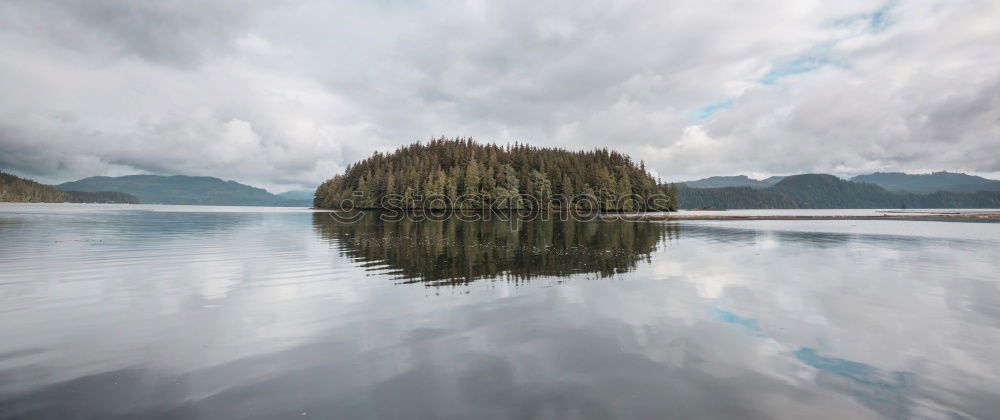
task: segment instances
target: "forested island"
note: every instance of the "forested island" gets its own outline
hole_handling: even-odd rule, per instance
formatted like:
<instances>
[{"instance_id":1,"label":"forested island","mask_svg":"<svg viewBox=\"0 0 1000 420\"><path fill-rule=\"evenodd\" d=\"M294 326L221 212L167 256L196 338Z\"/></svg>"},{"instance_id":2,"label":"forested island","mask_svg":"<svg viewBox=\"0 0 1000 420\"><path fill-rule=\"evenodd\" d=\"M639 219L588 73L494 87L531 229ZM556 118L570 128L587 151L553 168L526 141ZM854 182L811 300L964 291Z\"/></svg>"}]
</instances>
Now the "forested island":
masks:
<instances>
[{"instance_id":1,"label":"forested island","mask_svg":"<svg viewBox=\"0 0 1000 420\"><path fill-rule=\"evenodd\" d=\"M97 191L91 192L62 190L53 186L39 183L35 181L19 177L8 173L0 172L0 202L47 202L51 203L60 202L87 203L116 203L139 204L139 198L126 193L110 191Z\"/></svg>"},{"instance_id":2,"label":"forested island","mask_svg":"<svg viewBox=\"0 0 1000 420\"><path fill-rule=\"evenodd\" d=\"M390 208L432 210L481 210L485 209L547 211L667 211L676 209L676 186L660 184L647 172L642 162L636 163L626 155L605 149L589 151L571 151L554 148L542 148L519 144L503 146L477 143L470 139L442 139L402 147L391 153L379 153L349 166L345 173L328 180L317 188L313 205L318 208L341 208L372 209Z\"/></svg>"}]
</instances>

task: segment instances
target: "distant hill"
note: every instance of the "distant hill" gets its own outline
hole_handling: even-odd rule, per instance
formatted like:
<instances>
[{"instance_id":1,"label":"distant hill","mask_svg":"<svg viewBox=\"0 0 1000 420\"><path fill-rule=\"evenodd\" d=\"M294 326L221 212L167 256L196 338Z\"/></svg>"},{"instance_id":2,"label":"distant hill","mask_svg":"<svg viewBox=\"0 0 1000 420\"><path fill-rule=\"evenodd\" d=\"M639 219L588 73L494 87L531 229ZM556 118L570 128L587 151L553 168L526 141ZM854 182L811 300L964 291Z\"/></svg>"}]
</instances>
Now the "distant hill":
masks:
<instances>
[{"instance_id":1,"label":"distant hill","mask_svg":"<svg viewBox=\"0 0 1000 420\"><path fill-rule=\"evenodd\" d=\"M940 192L928 194L893 192L873 184L849 181L825 174L805 174L787 177L770 187L759 189L744 187L710 188L680 188L678 201L681 208L703 208L707 207L732 209L805 208L1000 208L1000 191L964 192Z\"/></svg>"},{"instance_id":2,"label":"distant hill","mask_svg":"<svg viewBox=\"0 0 1000 420\"><path fill-rule=\"evenodd\" d=\"M874 184L892 192L933 193L938 191L961 192L992 191L1000 191L1000 180L993 180L961 173L937 172L930 174L909 174L896 172L878 173L855 176L850 181ZM760 180L754 179L744 175L735 176L717 176L681 183L689 187L700 188L749 187L760 189L771 187L787 177L775 176Z\"/></svg>"},{"instance_id":3,"label":"distant hill","mask_svg":"<svg viewBox=\"0 0 1000 420\"><path fill-rule=\"evenodd\" d=\"M692 188L680 183L678 187L679 202L678 206L683 209L704 208L729 209L789 209L802 208L802 204L785 194L745 186L741 187L706 188Z\"/></svg>"},{"instance_id":4,"label":"distant hill","mask_svg":"<svg viewBox=\"0 0 1000 420\"><path fill-rule=\"evenodd\" d=\"M715 176L693 181L688 181L681 183L689 187L696 188L714 188L737 187L766 188L775 184L785 178L781 176L773 176L762 180L752 179L745 175L739 175L737 176Z\"/></svg>"},{"instance_id":5,"label":"distant hill","mask_svg":"<svg viewBox=\"0 0 1000 420\"><path fill-rule=\"evenodd\" d=\"M1000 191L1000 181L988 179L962 173L938 172L930 174L908 174L896 172L884 173L878 173L855 176L851 180L857 182L864 182L877 185L891 191L903 191L921 193L931 193L939 191L962 192L989 191Z\"/></svg>"},{"instance_id":6,"label":"distant hill","mask_svg":"<svg viewBox=\"0 0 1000 420\"><path fill-rule=\"evenodd\" d=\"M312 190L301 190L289 191L277 194L277 196L281 197L288 200L302 200L307 201L311 203L314 197L315 191L314 189Z\"/></svg>"},{"instance_id":7,"label":"distant hill","mask_svg":"<svg viewBox=\"0 0 1000 420\"><path fill-rule=\"evenodd\" d=\"M132 175L117 177L96 176L57 185L60 189L86 192L107 191L115 191L135 195L142 203L153 204L218 205L269 206L308 206L310 202L301 200L290 200L270 193L265 190L232 181L226 181L212 177L141 175Z\"/></svg>"},{"instance_id":8,"label":"distant hill","mask_svg":"<svg viewBox=\"0 0 1000 420\"><path fill-rule=\"evenodd\" d=\"M69 201L68 196L66 193L54 187L16 176L8 173L0 172L0 202L64 202Z\"/></svg>"},{"instance_id":9,"label":"distant hill","mask_svg":"<svg viewBox=\"0 0 1000 420\"><path fill-rule=\"evenodd\" d=\"M788 177L768 189L768 191L784 193L798 202L805 208L896 208L906 206L899 195L891 193L876 185L846 181L835 176L824 174L807 174Z\"/></svg>"},{"instance_id":10,"label":"distant hill","mask_svg":"<svg viewBox=\"0 0 1000 420\"><path fill-rule=\"evenodd\" d=\"M102 191L92 192L64 191L52 186L39 183L35 181L0 172L0 202L63 202L86 203L122 203L137 204L140 200L136 197L125 193Z\"/></svg>"}]
</instances>

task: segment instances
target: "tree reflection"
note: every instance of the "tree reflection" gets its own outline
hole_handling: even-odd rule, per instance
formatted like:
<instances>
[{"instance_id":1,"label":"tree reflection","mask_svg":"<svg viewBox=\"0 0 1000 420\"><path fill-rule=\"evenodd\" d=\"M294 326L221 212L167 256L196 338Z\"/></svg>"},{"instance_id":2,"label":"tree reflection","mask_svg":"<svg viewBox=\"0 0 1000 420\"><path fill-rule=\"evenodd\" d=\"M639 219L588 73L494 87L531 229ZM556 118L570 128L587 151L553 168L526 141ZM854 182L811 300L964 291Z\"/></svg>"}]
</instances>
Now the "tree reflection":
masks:
<instances>
[{"instance_id":1,"label":"tree reflection","mask_svg":"<svg viewBox=\"0 0 1000 420\"><path fill-rule=\"evenodd\" d=\"M514 282L520 282L539 276L567 276L577 274L594 274L605 277L634 270L640 261L647 260L662 240L677 238L678 225L668 223L618 220L614 221L533 220L515 215L510 220L462 220L457 217L448 217L443 220L381 220L377 212L368 212L356 223L346 223L335 220L327 213L313 213L313 226L318 235L334 244L347 256L365 263L373 269L386 269L404 279L404 283L424 283L431 286L462 285L481 279L504 279Z\"/></svg>"}]
</instances>

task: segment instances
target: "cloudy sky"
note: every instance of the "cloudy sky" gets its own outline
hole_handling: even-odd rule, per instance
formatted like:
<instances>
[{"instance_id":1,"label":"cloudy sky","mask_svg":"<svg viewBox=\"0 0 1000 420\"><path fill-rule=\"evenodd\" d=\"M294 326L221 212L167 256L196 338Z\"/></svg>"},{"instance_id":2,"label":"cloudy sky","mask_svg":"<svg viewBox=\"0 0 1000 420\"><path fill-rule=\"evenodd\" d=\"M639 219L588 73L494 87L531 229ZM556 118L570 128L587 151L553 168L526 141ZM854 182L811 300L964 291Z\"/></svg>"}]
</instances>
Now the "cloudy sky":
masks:
<instances>
[{"instance_id":1,"label":"cloudy sky","mask_svg":"<svg viewBox=\"0 0 1000 420\"><path fill-rule=\"evenodd\" d=\"M1000 4L997 0L887 1L584 1L249 1L5 0L0 7L0 169L52 183L89 176L143 173L207 175L263 186L275 192L311 187L371 152L444 135L580 149L607 146L628 153L668 181L736 173L756 176L809 172L849 175L880 170L922 171L951 170L998 176L1000 169Z\"/></svg>"}]
</instances>

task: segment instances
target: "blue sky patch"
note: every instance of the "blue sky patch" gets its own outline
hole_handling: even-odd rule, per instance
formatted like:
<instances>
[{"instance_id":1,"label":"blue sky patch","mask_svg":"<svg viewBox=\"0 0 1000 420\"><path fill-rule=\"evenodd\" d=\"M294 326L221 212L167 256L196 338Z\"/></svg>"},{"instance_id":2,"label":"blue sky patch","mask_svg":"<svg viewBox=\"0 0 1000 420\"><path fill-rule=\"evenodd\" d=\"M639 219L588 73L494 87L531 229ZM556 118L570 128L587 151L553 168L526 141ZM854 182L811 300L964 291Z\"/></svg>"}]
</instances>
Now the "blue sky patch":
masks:
<instances>
[{"instance_id":1,"label":"blue sky patch","mask_svg":"<svg viewBox=\"0 0 1000 420\"><path fill-rule=\"evenodd\" d=\"M796 59L784 64L777 66L770 71L758 81L762 84L768 85L773 84L780 79L787 76L805 73L815 70L825 65L832 64L835 62L824 56L805 56Z\"/></svg>"},{"instance_id":2,"label":"blue sky patch","mask_svg":"<svg viewBox=\"0 0 1000 420\"><path fill-rule=\"evenodd\" d=\"M866 13L847 17L833 21L833 25L840 26L847 26L862 23L867 24L869 30L876 33L884 30L895 23L895 22L888 13L899 3L895 0L887 2L882 6L870 13Z\"/></svg>"},{"instance_id":3,"label":"blue sky patch","mask_svg":"<svg viewBox=\"0 0 1000 420\"><path fill-rule=\"evenodd\" d=\"M733 105L733 99L729 98L708 105L687 113L687 117L700 121L709 117L719 110L728 108Z\"/></svg>"}]
</instances>

